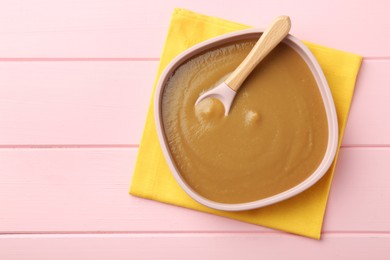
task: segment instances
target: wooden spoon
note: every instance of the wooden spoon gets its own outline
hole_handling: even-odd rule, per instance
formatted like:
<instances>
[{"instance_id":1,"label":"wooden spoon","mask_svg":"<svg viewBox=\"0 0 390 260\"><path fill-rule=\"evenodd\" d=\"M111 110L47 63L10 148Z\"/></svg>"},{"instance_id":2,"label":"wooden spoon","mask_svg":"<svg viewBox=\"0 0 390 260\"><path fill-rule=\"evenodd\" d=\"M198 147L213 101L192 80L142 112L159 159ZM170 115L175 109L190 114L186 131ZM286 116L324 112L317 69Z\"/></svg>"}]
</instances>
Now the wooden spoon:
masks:
<instances>
[{"instance_id":1,"label":"wooden spoon","mask_svg":"<svg viewBox=\"0 0 390 260\"><path fill-rule=\"evenodd\" d=\"M220 100L224 106L225 110L225 115L228 115L233 100L237 92L246 78L261 61L286 37L291 27L291 22L289 16L278 16L267 28L256 43L248 55L226 80L214 88L200 95L195 104L196 105L206 98L215 98Z\"/></svg>"}]
</instances>

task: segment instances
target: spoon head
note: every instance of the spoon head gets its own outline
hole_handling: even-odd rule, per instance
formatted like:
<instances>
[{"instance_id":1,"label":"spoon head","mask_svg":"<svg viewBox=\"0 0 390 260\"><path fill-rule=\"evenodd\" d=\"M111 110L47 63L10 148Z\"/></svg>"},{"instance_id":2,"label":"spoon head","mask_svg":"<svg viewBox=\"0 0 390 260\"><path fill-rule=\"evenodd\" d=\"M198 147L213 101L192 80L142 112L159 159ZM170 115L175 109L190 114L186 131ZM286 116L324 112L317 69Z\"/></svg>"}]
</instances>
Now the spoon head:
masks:
<instances>
[{"instance_id":1,"label":"spoon head","mask_svg":"<svg viewBox=\"0 0 390 260\"><path fill-rule=\"evenodd\" d=\"M203 100L207 98L215 98L217 99L223 104L225 112L225 117L229 113L232 102L236 94L236 92L230 88L227 84L223 82L217 86L206 92L200 95L195 104L195 106L197 105Z\"/></svg>"}]
</instances>

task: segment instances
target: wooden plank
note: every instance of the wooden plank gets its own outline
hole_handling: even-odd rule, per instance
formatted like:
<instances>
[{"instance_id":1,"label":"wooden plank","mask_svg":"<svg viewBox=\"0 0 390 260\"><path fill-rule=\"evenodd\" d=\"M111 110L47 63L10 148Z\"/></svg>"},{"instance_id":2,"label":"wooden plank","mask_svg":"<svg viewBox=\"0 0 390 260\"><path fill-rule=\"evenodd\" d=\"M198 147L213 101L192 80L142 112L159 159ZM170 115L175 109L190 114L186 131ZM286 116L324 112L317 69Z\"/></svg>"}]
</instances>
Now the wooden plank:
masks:
<instances>
[{"instance_id":1,"label":"wooden plank","mask_svg":"<svg viewBox=\"0 0 390 260\"><path fill-rule=\"evenodd\" d=\"M390 199L390 194L388 185L389 179L390 166L388 162L390 157L390 148L345 148L340 151L338 162L331 189L323 230L328 231L370 231L385 232L390 230Z\"/></svg>"},{"instance_id":2,"label":"wooden plank","mask_svg":"<svg viewBox=\"0 0 390 260\"><path fill-rule=\"evenodd\" d=\"M344 1L323 1L316 3L306 0L291 1L279 0L265 3L260 1L252 0L242 0L239 5L233 2L223 2L223 9L220 1L208 2L207 5L200 1L185 2L178 0L168 1L157 1L153 0L135 1L119 0L115 1L43 0L32 0L27 2L9 1L0 8L0 57L145 57L159 57L162 48L172 11L176 7L191 9L198 12L223 18L254 26L265 27L276 15L287 14L291 16L293 25L292 34L309 41L371 57L390 56L389 42L390 36L387 0L380 0L371 5L363 1L348 0Z\"/></svg>"},{"instance_id":3,"label":"wooden plank","mask_svg":"<svg viewBox=\"0 0 390 260\"><path fill-rule=\"evenodd\" d=\"M343 234L325 235L321 241L312 240L305 238L290 235L272 234L261 235L255 234L128 234L124 235L44 235L0 236L0 259L15 260L40 259L44 260L49 259L65 260L72 259L98 260L103 259L228 259L292 259L316 259L320 260L337 259L352 259L356 260L375 259L386 259L390 252L390 234L369 234L365 235Z\"/></svg>"},{"instance_id":4,"label":"wooden plank","mask_svg":"<svg viewBox=\"0 0 390 260\"><path fill-rule=\"evenodd\" d=\"M213 216L130 196L128 192L133 169L135 164L137 149L122 148L102 149L52 149L0 149L0 233L27 232L81 232L146 231L163 231L210 230L214 231L229 230L249 230L254 227L231 220L223 219ZM256 228L261 231L266 229Z\"/></svg>"},{"instance_id":5,"label":"wooden plank","mask_svg":"<svg viewBox=\"0 0 390 260\"><path fill-rule=\"evenodd\" d=\"M81 232L234 232L254 232L258 233L271 232L265 228L147 200L128 195L128 189L138 149L125 148L97 149L51 149L0 149L0 233ZM390 148L346 148L341 150L339 163L336 171L323 232L390 232L390 192L388 186L390 166L387 161L390 156Z\"/></svg>"},{"instance_id":6,"label":"wooden plank","mask_svg":"<svg viewBox=\"0 0 390 260\"><path fill-rule=\"evenodd\" d=\"M120 62L80 62L0 62L0 109L1 113L0 122L0 144L5 146L34 144L41 145L88 145L103 144L107 145L128 144L138 144L141 137L148 107L157 66L157 62Z\"/></svg>"},{"instance_id":7,"label":"wooden plank","mask_svg":"<svg viewBox=\"0 0 390 260\"><path fill-rule=\"evenodd\" d=\"M151 93L157 68L158 61L54 61L52 62L0 62L0 146L35 145L138 145L143 131L146 114L151 97ZM390 78L387 73L390 69L390 61L364 61L358 81L343 144L347 146L390 145L390 111L389 107L390 101Z\"/></svg>"},{"instance_id":8,"label":"wooden plank","mask_svg":"<svg viewBox=\"0 0 390 260\"><path fill-rule=\"evenodd\" d=\"M361 68L357 83L344 138L343 145L350 146L388 146L390 143L390 92L390 77L389 73L390 69L390 61L384 60L379 61L364 61Z\"/></svg>"}]
</instances>

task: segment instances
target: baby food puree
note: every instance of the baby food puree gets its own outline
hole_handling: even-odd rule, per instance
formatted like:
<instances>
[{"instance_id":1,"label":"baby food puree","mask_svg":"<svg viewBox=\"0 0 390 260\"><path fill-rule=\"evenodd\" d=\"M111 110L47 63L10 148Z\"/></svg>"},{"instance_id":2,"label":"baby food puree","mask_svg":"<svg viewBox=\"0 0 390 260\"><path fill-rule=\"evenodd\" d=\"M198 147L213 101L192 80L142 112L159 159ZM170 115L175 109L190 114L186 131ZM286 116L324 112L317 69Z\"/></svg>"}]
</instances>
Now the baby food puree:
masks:
<instances>
[{"instance_id":1,"label":"baby food puree","mask_svg":"<svg viewBox=\"0 0 390 260\"><path fill-rule=\"evenodd\" d=\"M256 41L240 41L202 53L177 68L168 81L163 93L162 102L162 121L168 147L176 167L185 182L200 195L210 200L223 203L243 203L263 199L287 190L299 184L311 175L321 162L326 151L328 140L328 129L326 113L320 92L310 69L302 58L290 47L283 43L279 44L255 69L245 81L234 99L230 112L224 117L224 106L217 99L205 99L195 107L195 103L200 94L219 84L241 63L253 46Z\"/></svg>"}]
</instances>

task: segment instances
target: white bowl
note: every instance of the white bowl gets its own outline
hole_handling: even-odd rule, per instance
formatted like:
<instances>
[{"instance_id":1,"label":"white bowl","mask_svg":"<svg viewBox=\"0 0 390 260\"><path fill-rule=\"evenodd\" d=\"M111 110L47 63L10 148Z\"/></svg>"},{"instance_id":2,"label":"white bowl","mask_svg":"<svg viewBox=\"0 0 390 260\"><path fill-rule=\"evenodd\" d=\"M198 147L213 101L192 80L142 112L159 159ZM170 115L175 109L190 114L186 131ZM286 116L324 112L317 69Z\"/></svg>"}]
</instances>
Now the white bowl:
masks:
<instances>
[{"instance_id":1,"label":"white bowl","mask_svg":"<svg viewBox=\"0 0 390 260\"><path fill-rule=\"evenodd\" d=\"M207 50L232 42L248 39L258 39L263 31L262 29L248 29L224 35L205 41L190 48L178 55L166 68L162 74L158 83L155 94L154 112L158 137L160 142L163 153L171 171L176 180L186 193L195 200L204 205L215 209L229 211L236 211L247 210L261 207L276 203L296 195L307 189L317 182L327 171L332 163L337 150L338 142L338 129L337 116L332 96L326 79L316 59L307 47L299 39L289 34L283 41L283 42L293 48L305 61L311 70L319 88L324 104L326 112L328 124L328 143L326 151L322 161L314 172L304 181L292 188L283 192L260 200L244 203L230 204L215 202L205 198L196 192L185 182L176 166L170 153L164 132L161 113L162 109L161 105L162 95L167 82L170 76L181 64L195 56Z\"/></svg>"}]
</instances>

